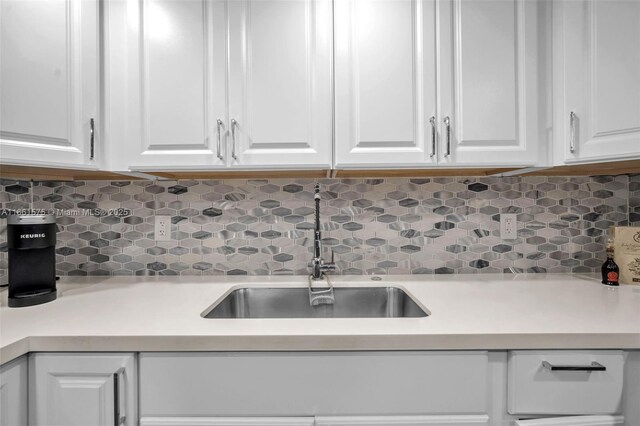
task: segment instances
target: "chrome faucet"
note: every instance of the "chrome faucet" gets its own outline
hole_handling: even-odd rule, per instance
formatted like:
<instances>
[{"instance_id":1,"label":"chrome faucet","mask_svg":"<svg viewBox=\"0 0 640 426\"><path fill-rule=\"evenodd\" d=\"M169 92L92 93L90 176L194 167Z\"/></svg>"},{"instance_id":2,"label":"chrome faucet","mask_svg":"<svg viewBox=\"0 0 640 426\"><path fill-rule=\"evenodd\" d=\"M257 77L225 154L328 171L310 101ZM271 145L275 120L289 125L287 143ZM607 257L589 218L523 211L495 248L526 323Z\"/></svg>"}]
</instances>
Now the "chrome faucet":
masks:
<instances>
[{"instance_id":1,"label":"chrome faucet","mask_svg":"<svg viewBox=\"0 0 640 426\"><path fill-rule=\"evenodd\" d=\"M322 257L322 253L320 223L320 185L316 183L314 196L315 204L315 220L314 243L314 256L310 265L311 271L311 278L314 280L318 280L323 278L325 272L331 272L336 270L336 265L334 262L334 254L332 250L331 262L325 263Z\"/></svg>"}]
</instances>

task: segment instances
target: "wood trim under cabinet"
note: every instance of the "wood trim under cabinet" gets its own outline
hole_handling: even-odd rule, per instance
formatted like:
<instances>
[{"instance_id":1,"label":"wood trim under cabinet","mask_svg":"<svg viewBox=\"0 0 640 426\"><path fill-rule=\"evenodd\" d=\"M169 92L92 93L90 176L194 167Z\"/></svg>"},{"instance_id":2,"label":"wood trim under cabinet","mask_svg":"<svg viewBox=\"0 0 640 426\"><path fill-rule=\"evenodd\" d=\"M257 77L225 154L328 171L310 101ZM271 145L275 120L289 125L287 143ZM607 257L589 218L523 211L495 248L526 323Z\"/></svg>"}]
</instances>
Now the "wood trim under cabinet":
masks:
<instances>
[{"instance_id":1,"label":"wood trim under cabinet","mask_svg":"<svg viewBox=\"0 0 640 426\"><path fill-rule=\"evenodd\" d=\"M518 168L430 168L426 169L397 169L365 170L353 170L349 169L341 170L335 170L335 178L383 178L406 177L442 177L473 176L487 176L518 170Z\"/></svg>"},{"instance_id":2,"label":"wood trim under cabinet","mask_svg":"<svg viewBox=\"0 0 640 426\"><path fill-rule=\"evenodd\" d=\"M594 163L570 165L558 166L543 170L522 174L522 176L588 176L609 175L640 174L640 159L634 160L630 160Z\"/></svg>"},{"instance_id":3,"label":"wood trim under cabinet","mask_svg":"<svg viewBox=\"0 0 640 426\"><path fill-rule=\"evenodd\" d=\"M139 177L107 171L93 170L86 170L65 168L42 167L4 164L0 164L0 178L5 179L44 181L74 181L97 180L137 180L141 178Z\"/></svg>"},{"instance_id":4,"label":"wood trim under cabinet","mask_svg":"<svg viewBox=\"0 0 640 426\"><path fill-rule=\"evenodd\" d=\"M121 180L158 179L170 180L191 179L233 179L324 178L330 177L341 178L378 178L429 177L490 176L515 171L514 176L588 176L607 175L640 174L640 159L610 162L559 166L528 172L524 168L522 174L517 174L518 168L436 168L414 169L374 169L360 170L354 169L332 170L223 170L179 171L144 171L144 173L128 172L115 172L95 170L29 166L9 164L0 164L0 178L7 179L45 181Z\"/></svg>"}]
</instances>

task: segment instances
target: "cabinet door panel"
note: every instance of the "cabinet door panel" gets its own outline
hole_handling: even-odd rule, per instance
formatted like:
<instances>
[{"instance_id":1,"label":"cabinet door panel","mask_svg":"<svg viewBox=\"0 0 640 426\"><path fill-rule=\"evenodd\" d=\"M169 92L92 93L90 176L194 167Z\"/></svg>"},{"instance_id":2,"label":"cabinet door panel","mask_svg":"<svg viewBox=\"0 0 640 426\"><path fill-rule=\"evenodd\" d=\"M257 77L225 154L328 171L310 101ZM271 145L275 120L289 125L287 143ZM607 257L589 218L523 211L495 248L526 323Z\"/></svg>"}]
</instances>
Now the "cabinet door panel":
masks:
<instances>
[{"instance_id":1,"label":"cabinet door panel","mask_svg":"<svg viewBox=\"0 0 640 426\"><path fill-rule=\"evenodd\" d=\"M27 405L28 389L27 360L25 356L1 366L0 371L0 426L27 426L28 422L28 409Z\"/></svg>"},{"instance_id":2,"label":"cabinet door panel","mask_svg":"<svg viewBox=\"0 0 640 426\"><path fill-rule=\"evenodd\" d=\"M2 153L2 161L33 164L68 164L81 166L90 161L86 151L89 139L89 119L98 120L98 31L99 27L98 4L96 0L69 0L27 1L3 0L0 4L1 29L0 46L2 57L0 64L0 107L2 114L0 129L0 145Z\"/></svg>"},{"instance_id":3,"label":"cabinet door panel","mask_svg":"<svg viewBox=\"0 0 640 426\"><path fill-rule=\"evenodd\" d=\"M229 89L230 118L235 120L231 143L235 143L235 154L238 159L231 164L243 167L266 167L283 165L329 167L331 163L331 0L255 0L251 1L234 1L229 3L230 68Z\"/></svg>"},{"instance_id":4,"label":"cabinet door panel","mask_svg":"<svg viewBox=\"0 0 640 426\"><path fill-rule=\"evenodd\" d=\"M314 426L314 417L142 417L140 423L141 426Z\"/></svg>"},{"instance_id":5,"label":"cabinet door panel","mask_svg":"<svg viewBox=\"0 0 640 426\"><path fill-rule=\"evenodd\" d=\"M442 3L440 19L442 31L442 46L440 59L442 99L442 118L449 116L451 125L450 155L446 156L448 139L442 123L442 162L454 164L500 164L523 165L536 163L538 156L537 86L536 63L536 3L519 0L490 0L484 1L455 0Z\"/></svg>"},{"instance_id":6,"label":"cabinet door panel","mask_svg":"<svg viewBox=\"0 0 640 426\"><path fill-rule=\"evenodd\" d=\"M143 7L144 27L145 64L144 106L146 114L145 121L148 143L147 149L197 148L206 149L208 136L206 125L206 86L207 74L206 51L206 3L202 1L186 1L146 0ZM180 84L168 84L171 82L180 82Z\"/></svg>"},{"instance_id":7,"label":"cabinet door panel","mask_svg":"<svg viewBox=\"0 0 640 426\"><path fill-rule=\"evenodd\" d=\"M346 0L335 3L335 33L336 37L335 68L336 101L335 108L336 129L335 134L336 165L341 167L392 166L422 166L434 163L436 158L432 149L433 135L429 118L436 115L435 64L435 2L419 0Z\"/></svg>"},{"instance_id":8,"label":"cabinet door panel","mask_svg":"<svg viewBox=\"0 0 640 426\"><path fill-rule=\"evenodd\" d=\"M334 417L316 417L316 421L315 426L421 426L442 425L467 426L480 426L489 424L489 417L486 415L435 415L433 416L356 416Z\"/></svg>"},{"instance_id":9,"label":"cabinet door panel","mask_svg":"<svg viewBox=\"0 0 640 426\"><path fill-rule=\"evenodd\" d=\"M610 416L577 416L533 419L527 420L517 420L514 422L516 426L620 426L625 424L623 416Z\"/></svg>"},{"instance_id":10,"label":"cabinet door panel","mask_svg":"<svg viewBox=\"0 0 640 426\"><path fill-rule=\"evenodd\" d=\"M527 350L523 351L510 351L509 356L508 413L513 414L551 415L606 414L621 412L624 380L623 376L625 357L624 352L611 350L607 351L538 351ZM605 371L586 372L582 371L555 371L545 367L544 362L554 365L588 365L592 362L597 362L605 366Z\"/></svg>"},{"instance_id":11,"label":"cabinet door panel","mask_svg":"<svg viewBox=\"0 0 640 426\"><path fill-rule=\"evenodd\" d=\"M115 25L123 26L128 36L125 55L121 45L112 46L112 66L116 77L124 68L128 73L120 84L114 77L112 114L113 141L121 148L114 152L114 169L121 170L130 167L137 169L152 168L212 168L225 166L226 116L226 13L224 1L186 0L137 0L125 6L116 4L112 8L112 16L127 15ZM216 125L219 118L223 125Z\"/></svg>"},{"instance_id":12,"label":"cabinet door panel","mask_svg":"<svg viewBox=\"0 0 640 426\"><path fill-rule=\"evenodd\" d=\"M404 414L473 414L487 412L486 390L488 385L488 354L483 352L405 352L318 352L298 353L294 352L266 353L144 353L140 355L140 409L142 417L181 416L289 416L322 414L345 415L365 413L393 416ZM309 382L305 373L310 367L323 372ZM398 399L398 389L402 389L402 397Z\"/></svg>"},{"instance_id":13,"label":"cabinet door panel","mask_svg":"<svg viewBox=\"0 0 640 426\"><path fill-rule=\"evenodd\" d=\"M640 156L640 57L640 3L635 1L615 0L610 2L584 1L563 2L555 7L562 17L560 27L564 65L559 71L563 72L564 106L562 113L557 119L564 142L561 158L566 158L568 162L585 160L612 159ZM571 143L572 135L569 118L571 112L575 112L573 153Z\"/></svg>"},{"instance_id":14,"label":"cabinet door panel","mask_svg":"<svg viewBox=\"0 0 640 426\"><path fill-rule=\"evenodd\" d=\"M89 425L110 426L114 424L115 410L117 406L121 415L133 422L137 415L136 404L136 375L133 355L55 354L35 354L30 356L29 372L30 392L29 398L30 424L34 426L42 425L51 426L85 426Z\"/></svg>"}]
</instances>

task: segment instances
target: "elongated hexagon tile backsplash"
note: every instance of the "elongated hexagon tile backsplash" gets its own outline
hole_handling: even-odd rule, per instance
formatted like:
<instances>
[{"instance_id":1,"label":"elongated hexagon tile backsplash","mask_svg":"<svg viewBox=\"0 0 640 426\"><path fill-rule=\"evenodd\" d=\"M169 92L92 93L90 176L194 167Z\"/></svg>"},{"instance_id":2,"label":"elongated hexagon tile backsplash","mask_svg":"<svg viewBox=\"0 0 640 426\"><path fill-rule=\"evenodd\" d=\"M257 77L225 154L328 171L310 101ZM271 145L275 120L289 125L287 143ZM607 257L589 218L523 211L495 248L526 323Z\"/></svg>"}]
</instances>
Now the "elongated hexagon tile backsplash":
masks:
<instances>
[{"instance_id":1,"label":"elongated hexagon tile backsplash","mask_svg":"<svg viewBox=\"0 0 640 426\"><path fill-rule=\"evenodd\" d=\"M325 259L333 249L340 274L419 274L553 272L592 272L598 270L604 258L605 233L610 225L640 224L640 176L600 177L429 178L411 179L321 179L322 195L321 210ZM103 181L34 183L0 180L0 207L3 211L32 208L58 211L57 267L59 275L248 275L307 274L313 248L313 189L316 179L272 179L268 180ZM499 233L500 213L517 213L518 239L502 240ZM171 241L154 241L154 215L171 215ZM6 219L0 219L0 280L7 282Z\"/></svg>"}]
</instances>

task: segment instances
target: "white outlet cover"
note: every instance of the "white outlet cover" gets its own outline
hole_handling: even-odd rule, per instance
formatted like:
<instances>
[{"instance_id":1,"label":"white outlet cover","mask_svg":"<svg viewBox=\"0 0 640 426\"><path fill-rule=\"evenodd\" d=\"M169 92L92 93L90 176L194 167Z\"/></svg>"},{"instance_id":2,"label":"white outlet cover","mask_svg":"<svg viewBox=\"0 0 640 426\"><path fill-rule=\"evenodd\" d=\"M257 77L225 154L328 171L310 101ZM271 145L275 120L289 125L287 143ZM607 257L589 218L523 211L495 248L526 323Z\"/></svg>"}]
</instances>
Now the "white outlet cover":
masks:
<instances>
[{"instance_id":1,"label":"white outlet cover","mask_svg":"<svg viewBox=\"0 0 640 426\"><path fill-rule=\"evenodd\" d=\"M155 216L155 222L154 233L156 241L169 241L171 238L171 216Z\"/></svg>"},{"instance_id":2,"label":"white outlet cover","mask_svg":"<svg viewBox=\"0 0 640 426\"><path fill-rule=\"evenodd\" d=\"M501 239L506 240L510 240L517 239L517 214L500 214L500 233Z\"/></svg>"}]
</instances>

